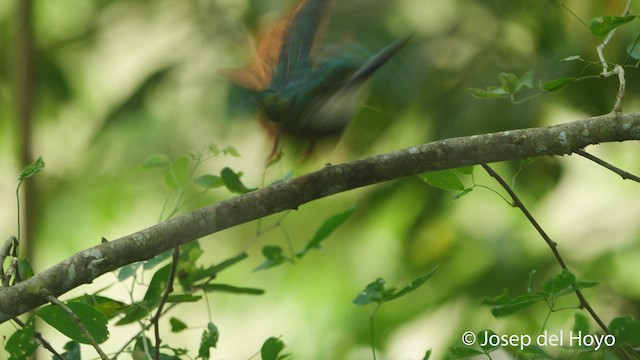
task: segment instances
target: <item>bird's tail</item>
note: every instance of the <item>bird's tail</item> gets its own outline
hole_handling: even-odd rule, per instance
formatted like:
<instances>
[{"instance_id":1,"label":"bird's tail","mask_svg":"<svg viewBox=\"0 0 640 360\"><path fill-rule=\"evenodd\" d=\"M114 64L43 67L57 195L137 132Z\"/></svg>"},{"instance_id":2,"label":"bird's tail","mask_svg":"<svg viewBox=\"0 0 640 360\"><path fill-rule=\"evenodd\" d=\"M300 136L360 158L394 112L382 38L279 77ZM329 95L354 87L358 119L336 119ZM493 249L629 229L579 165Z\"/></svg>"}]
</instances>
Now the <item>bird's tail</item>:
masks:
<instances>
[{"instance_id":1,"label":"bird's tail","mask_svg":"<svg viewBox=\"0 0 640 360\"><path fill-rule=\"evenodd\" d=\"M415 34L412 33L397 40L381 50L369 59L355 72L347 83L346 86L357 84L365 81L375 73L375 71L387 61L405 45Z\"/></svg>"}]
</instances>

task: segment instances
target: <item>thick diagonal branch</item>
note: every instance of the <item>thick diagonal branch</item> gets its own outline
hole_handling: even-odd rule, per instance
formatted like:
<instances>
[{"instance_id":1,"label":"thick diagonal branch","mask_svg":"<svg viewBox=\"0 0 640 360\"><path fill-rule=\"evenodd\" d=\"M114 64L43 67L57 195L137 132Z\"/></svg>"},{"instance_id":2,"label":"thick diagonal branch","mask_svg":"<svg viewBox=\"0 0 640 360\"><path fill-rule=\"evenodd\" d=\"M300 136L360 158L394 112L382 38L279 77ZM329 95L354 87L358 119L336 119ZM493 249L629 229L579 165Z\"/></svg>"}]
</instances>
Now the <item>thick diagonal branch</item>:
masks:
<instances>
[{"instance_id":1,"label":"thick diagonal branch","mask_svg":"<svg viewBox=\"0 0 640 360\"><path fill-rule=\"evenodd\" d=\"M320 170L243 195L198 209L113 241L106 242L78 253L29 279L14 286L0 288L0 323L45 303L47 296L58 296L85 283L91 283L96 277L119 268L127 264L147 259L167 250L221 230L300 206L311 201L356 188L426 172L471 165L541 156L569 154L590 144L630 140L640 140L640 114L612 114L544 128L526 129L447 139L337 165L328 165Z\"/></svg>"}]
</instances>

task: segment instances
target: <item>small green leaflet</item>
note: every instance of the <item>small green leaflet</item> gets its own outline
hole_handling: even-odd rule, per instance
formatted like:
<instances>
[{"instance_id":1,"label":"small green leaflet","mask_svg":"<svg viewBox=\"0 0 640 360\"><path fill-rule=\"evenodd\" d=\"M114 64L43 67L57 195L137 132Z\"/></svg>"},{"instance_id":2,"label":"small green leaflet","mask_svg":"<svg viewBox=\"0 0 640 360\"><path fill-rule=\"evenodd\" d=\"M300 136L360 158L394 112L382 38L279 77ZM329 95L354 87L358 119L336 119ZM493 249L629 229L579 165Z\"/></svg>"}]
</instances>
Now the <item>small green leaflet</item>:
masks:
<instances>
[{"instance_id":1,"label":"small green leaflet","mask_svg":"<svg viewBox=\"0 0 640 360\"><path fill-rule=\"evenodd\" d=\"M631 345L636 346L640 343L640 321L634 319L630 316L625 316L623 317L619 317L614 319L610 322L609 327L610 334L614 336L616 340L616 344L619 345L627 344Z\"/></svg>"},{"instance_id":2,"label":"small green leaflet","mask_svg":"<svg viewBox=\"0 0 640 360\"><path fill-rule=\"evenodd\" d=\"M300 258L307 254L310 250L315 249L320 249L322 241L329 237L334 231L342 225L352 216L355 211L355 206L345 211L335 215L327 219L318 229L315 234L313 238L310 239L304 247L304 248L297 252L296 255L299 259Z\"/></svg>"},{"instance_id":3,"label":"small green leaflet","mask_svg":"<svg viewBox=\"0 0 640 360\"><path fill-rule=\"evenodd\" d=\"M579 78L573 77L565 77L562 78L551 80L545 83L541 87L541 89L546 92L557 92L562 90L571 84L575 82L579 81Z\"/></svg>"},{"instance_id":4,"label":"small green leaflet","mask_svg":"<svg viewBox=\"0 0 640 360\"><path fill-rule=\"evenodd\" d=\"M45 165L44 161L43 161L42 157L38 157L34 162L24 167L22 171L20 172L19 177L19 181L23 181L24 179L29 178L35 175L41 171L42 171Z\"/></svg>"},{"instance_id":5,"label":"small green leaflet","mask_svg":"<svg viewBox=\"0 0 640 360\"><path fill-rule=\"evenodd\" d=\"M105 315L91 306L81 302L71 301L65 304L80 320L87 330L97 343L101 343L107 340L109 336L109 332L107 326L108 320ZM87 345L90 341L83 335L77 325L65 311L56 305L49 305L37 310L36 314L50 325L73 340Z\"/></svg>"},{"instance_id":6,"label":"small green leaflet","mask_svg":"<svg viewBox=\"0 0 640 360\"><path fill-rule=\"evenodd\" d=\"M5 345L5 349L9 354L9 360L20 360L29 358L36 350L40 344L35 337L35 316L30 316L26 322L25 327L17 330L10 336Z\"/></svg>"},{"instance_id":7,"label":"small green leaflet","mask_svg":"<svg viewBox=\"0 0 640 360\"><path fill-rule=\"evenodd\" d=\"M228 190L234 193L243 194L256 190L256 188L248 188L241 182L240 178L242 174L241 172L235 173L231 168L225 167L221 172L221 178Z\"/></svg>"},{"instance_id":8,"label":"small green leaflet","mask_svg":"<svg viewBox=\"0 0 640 360\"><path fill-rule=\"evenodd\" d=\"M150 169L164 168L168 167L171 163L170 158L166 155L161 153L157 153L149 156L144 162L142 166L143 168Z\"/></svg>"},{"instance_id":9,"label":"small green leaflet","mask_svg":"<svg viewBox=\"0 0 640 360\"><path fill-rule=\"evenodd\" d=\"M273 337L269 337L263 344L261 348L261 360L274 360L283 359L283 356L279 356L280 352L284 349L285 345L284 342L277 338Z\"/></svg>"},{"instance_id":10,"label":"small green leaflet","mask_svg":"<svg viewBox=\"0 0 640 360\"><path fill-rule=\"evenodd\" d=\"M593 35L600 36L604 36L617 27L627 23L634 20L638 16L632 15L626 16L603 16L592 18L590 26L590 30Z\"/></svg>"},{"instance_id":11,"label":"small green leaflet","mask_svg":"<svg viewBox=\"0 0 640 360\"><path fill-rule=\"evenodd\" d=\"M264 270L281 265L287 262L293 262L293 260L286 256L284 254L282 247L275 245L265 245L262 249L262 254L266 259L264 262L254 269L254 271L259 271Z\"/></svg>"},{"instance_id":12,"label":"small green leaflet","mask_svg":"<svg viewBox=\"0 0 640 360\"><path fill-rule=\"evenodd\" d=\"M199 349L198 356L206 359L210 359L210 348L214 348L217 346L217 342L219 338L219 332L215 324L209 322L206 330L203 332Z\"/></svg>"},{"instance_id":13,"label":"small green leaflet","mask_svg":"<svg viewBox=\"0 0 640 360\"><path fill-rule=\"evenodd\" d=\"M397 292L395 288L385 289L385 279L379 278L367 285L363 291L353 300L353 303L360 306L375 303L379 304L397 299L410 293L416 290L424 284L429 279L434 275L438 268L436 265L431 271L420 276L410 282Z\"/></svg>"},{"instance_id":14,"label":"small green leaflet","mask_svg":"<svg viewBox=\"0 0 640 360\"><path fill-rule=\"evenodd\" d=\"M175 333L180 332L188 327L186 323L185 323L179 319L174 317L171 317L169 321L171 326L171 331Z\"/></svg>"},{"instance_id":15,"label":"small green leaflet","mask_svg":"<svg viewBox=\"0 0 640 360\"><path fill-rule=\"evenodd\" d=\"M177 191L185 187L188 183L190 179L189 170L189 158L185 156L181 156L173 161L170 166L166 170L164 176L164 180L169 189L173 191Z\"/></svg>"},{"instance_id":16,"label":"small green leaflet","mask_svg":"<svg viewBox=\"0 0 640 360\"><path fill-rule=\"evenodd\" d=\"M464 185L463 185L455 171L451 169L436 171L424 173L417 175L424 181L430 185L441 189L453 191L461 191L465 189Z\"/></svg>"}]
</instances>

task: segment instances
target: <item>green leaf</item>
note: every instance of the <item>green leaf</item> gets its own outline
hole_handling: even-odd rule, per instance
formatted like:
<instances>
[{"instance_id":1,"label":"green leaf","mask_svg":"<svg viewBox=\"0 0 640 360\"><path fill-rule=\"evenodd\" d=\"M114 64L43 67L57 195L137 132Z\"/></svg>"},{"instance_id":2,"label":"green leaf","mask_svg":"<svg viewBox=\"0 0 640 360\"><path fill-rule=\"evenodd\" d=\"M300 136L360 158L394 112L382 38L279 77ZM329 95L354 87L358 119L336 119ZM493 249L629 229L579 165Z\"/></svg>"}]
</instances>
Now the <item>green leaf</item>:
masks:
<instances>
[{"instance_id":1,"label":"green leaf","mask_svg":"<svg viewBox=\"0 0 640 360\"><path fill-rule=\"evenodd\" d=\"M81 302L75 301L71 301L65 304L80 320L87 330L97 343L101 343L107 340L109 336L109 332L107 326L108 320L105 315L91 306ZM78 326L70 316L62 309L58 306L54 305L48 305L36 311L37 315L50 325L73 340L87 345L90 341L83 335Z\"/></svg>"},{"instance_id":2,"label":"green leaf","mask_svg":"<svg viewBox=\"0 0 640 360\"><path fill-rule=\"evenodd\" d=\"M173 294L168 296L167 301L169 303L180 303L191 302L195 302L199 301L202 297L203 296L199 296L190 294L177 294L173 295Z\"/></svg>"},{"instance_id":3,"label":"green leaf","mask_svg":"<svg viewBox=\"0 0 640 360\"><path fill-rule=\"evenodd\" d=\"M491 344L487 339L489 337L494 336L497 334L490 329L486 329L481 331L477 333L476 338L478 339L477 342L481 347L484 351L485 353L489 353L494 351L500 348L500 344L492 345Z\"/></svg>"},{"instance_id":4,"label":"green leaf","mask_svg":"<svg viewBox=\"0 0 640 360\"><path fill-rule=\"evenodd\" d=\"M527 89L529 89L533 88L533 75L532 71L528 71L518 79L517 85L516 88L516 92Z\"/></svg>"},{"instance_id":5,"label":"green leaf","mask_svg":"<svg viewBox=\"0 0 640 360\"><path fill-rule=\"evenodd\" d=\"M363 291L359 293L353 301L353 303L359 306L375 303L381 304L384 301L385 297L389 296L394 289L389 290L385 289L385 279L379 278L374 281L368 284Z\"/></svg>"},{"instance_id":6,"label":"green leaf","mask_svg":"<svg viewBox=\"0 0 640 360\"><path fill-rule=\"evenodd\" d=\"M115 323L118 326L126 325L135 322L148 316L150 309L144 307L139 304L133 303L135 304L130 305L122 311L123 317Z\"/></svg>"},{"instance_id":7,"label":"green leaf","mask_svg":"<svg viewBox=\"0 0 640 360\"><path fill-rule=\"evenodd\" d=\"M449 349L449 353L447 355L445 359L450 360L464 359L476 356L482 355L484 353L473 348L465 347L454 347Z\"/></svg>"},{"instance_id":8,"label":"green leaf","mask_svg":"<svg viewBox=\"0 0 640 360\"><path fill-rule=\"evenodd\" d=\"M505 73L503 72L498 74L498 79L500 84L506 93L510 94L514 94L517 90L519 81L518 78L515 74L511 73Z\"/></svg>"},{"instance_id":9,"label":"green leaf","mask_svg":"<svg viewBox=\"0 0 640 360\"><path fill-rule=\"evenodd\" d=\"M591 20L590 30L593 35L600 36L604 36L614 29L635 19L638 16L632 15L626 16L602 16L596 17Z\"/></svg>"},{"instance_id":10,"label":"green leaf","mask_svg":"<svg viewBox=\"0 0 640 360\"><path fill-rule=\"evenodd\" d=\"M211 153L215 156L219 155L220 153L219 147L215 143L211 143L208 148Z\"/></svg>"},{"instance_id":11,"label":"green leaf","mask_svg":"<svg viewBox=\"0 0 640 360\"><path fill-rule=\"evenodd\" d=\"M329 237L333 232L347 221L355 211L355 207L353 207L348 210L338 214L334 215L326 220L318 229L315 234L313 238L308 241L304 248L297 252L296 255L298 257L302 257L307 254L310 250L315 249L320 249L322 241Z\"/></svg>"},{"instance_id":12,"label":"green leaf","mask_svg":"<svg viewBox=\"0 0 640 360\"><path fill-rule=\"evenodd\" d=\"M63 348L67 351L62 354L61 355L64 360L81 360L81 354L80 345L79 343L74 341L70 341L65 344Z\"/></svg>"},{"instance_id":13,"label":"green leaf","mask_svg":"<svg viewBox=\"0 0 640 360\"><path fill-rule=\"evenodd\" d=\"M18 360L27 359L35 352L39 345L38 341L35 338L35 316L30 316L26 322L24 328L16 330L9 338L6 342L5 349L9 354L9 360Z\"/></svg>"},{"instance_id":14,"label":"green leaf","mask_svg":"<svg viewBox=\"0 0 640 360\"><path fill-rule=\"evenodd\" d=\"M131 357L136 360L151 360L147 355L146 349L153 354L155 348L151 342L150 339L144 336L138 336L134 345L134 350Z\"/></svg>"},{"instance_id":15,"label":"green leaf","mask_svg":"<svg viewBox=\"0 0 640 360\"><path fill-rule=\"evenodd\" d=\"M273 337L269 337L263 344L261 348L261 360L277 360L278 356L285 346L284 342L277 338Z\"/></svg>"},{"instance_id":16,"label":"green leaf","mask_svg":"<svg viewBox=\"0 0 640 360\"><path fill-rule=\"evenodd\" d=\"M206 284L199 287L207 292L223 292L241 294L256 295L260 295L266 292L262 289L241 287L223 284Z\"/></svg>"},{"instance_id":17,"label":"green leaf","mask_svg":"<svg viewBox=\"0 0 640 360\"><path fill-rule=\"evenodd\" d=\"M155 308L159 303L165 291L168 284L168 279L171 267L171 264L168 264L156 271L154 274L143 299L144 307L151 309Z\"/></svg>"},{"instance_id":18,"label":"green leaf","mask_svg":"<svg viewBox=\"0 0 640 360\"><path fill-rule=\"evenodd\" d=\"M436 171L419 174L418 176L429 185L446 190L456 191L460 191L465 189L464 185L463 185L455 171L451 169Z\"/></svg>"},{"instance_id":19,"label":"green leaf","mask_svg":"<svg viewBox=\"0 0 640 360\"><path fill-rule=\"evenodd\" d=\"M582 313L575 313L574 316L574 325L572 330L574 334L576 334L580 332L582 332L582 334L589 334L590 330L589 321L587 317Z\"/></svg>"},{"instance_id":20,"label":"green leaf","mask_svg":"<svg viewBox=\"0 0 640 360\"><path fill-rule=\"evenodd\" d=\"M546 92L557 92L562 90L571 84L579 80L578 78L572 77L565 77L549 81L545 83L541 86L541 89Z\"/></svg>"},{"instance_id":21,"label":"green leaf","mask_svg":"<svg viewBox=\"0 0 640 360\"><path fill-rule=\"evenodd\" d=\"M504 290L502 294L494 298L482 300L482 304L491 306L491 311L494 316L497 317L508 315L521 310L531 305L541 301L545 301L545 298L539 294L535 293L526 293L511 299L508 294L508 290Z\"/></svg>"},{"instance_id":22,"label":"green leaf","mask_svg":"<svg viewBox=\"0 0 640 360\"><path fill-rule=\"evenodd\" d=\"M572 56L571 56L560 59L560 61L568 62L577 60L581 60L581 59L580 55L574 55Z\"/></svg>"},{"instance_id":23,"label":"green leaf","mask_svg":"<svg viewBox=\"0 0 640 360\"><path fill-rule=\"evenodd\" d=\"M569 271L564 268L560 273L551 279L546 282L542 287L543 293L550 297L556 298L562 293L566 293L567 289L571 292L573 291L573 285L575 284L576 280L575 276Z\"/></svg>"},{"instance_id":24,"label":"green leaf","mask_svg":"<svg viewBox=\"0 0 640 360\"><path fill-rule=\"evenodd\" d=\"M287 262L292 262L292 260L284 255L284 251L280 246L270 245L265 245L262 249L262 253L267 260L254 269L254 271L259 271L264 270L281 265Z\"/></svg>"},{"instance_id":25,"label":"green leaf","mask_svg":"<svg viewBox=\"0 0 640 360\"><path fill-rule=\"evenodd\" d=\"M208 174L199 177L195 179L195 183L199 186L205 189L209 189L216 188L224 186L224 183L221 177L213 175Z\"/></svg>"},{"instance_id":26,"label":"green leaf","mask_svg":"<svg viewBox=\"0 0 640 360\"><path fill-rule=\"evenodd\" d=\"M203 332L199 349L198 356L209 360L210 354L210 348L215 348L219 337L219 333L217 327L211 322L209 322L206 330Z\"/></svg>"},{"instance_id":27,"label":"green leaf","mask_svg":"<svg viewBox=\"0 0 640 360\"><path fill-rule=\"evenodd\" d=\"M406 285L396 293L383 299L385 302L397 299L410 293L416 290L424 284L428 280L434 275L438 268L436 265L431 271L418 277Z\"/></svg>"},{"instance_id":28,"label":"green leaf","mask_svg":"<svg viewBox=\"0 0 640 360\"><path fill-rule=\"evenodd\" d=\"M432 352L432 350L430 349L426 351L424 357L423 356L422 360L429 360Z\"/></svg>"},{"instance_id":29,"label":"green leaf","mask_svg":"<svg viewBox=\"0 0 640 360\"><path fill-rule=\"evenodd\" d=\"M626 344L634 346L640 345L640 321L634 319L630 316L625 316L623 317L619 317L612 320L609 325L609 330L610 334L614 336L617 345L621 346Z\"/></svg>"},{"instance_id":30,"label":"green leaf","mask_svg":"<svg viewBox=\"0 0 640 360\"><path fill-rule=\"evenodd\" d=\"M240 153L233 147L228 145L221 151L226 155L228 155L234 157L240 157Z\"/></svg>"},{"instance_id":31,"label":"green leaf","mask_svg":"<svg viewBox=\"0 0 640 360\"><path fill-rule=\"evenodd\" d=\"M628 55L632 58L638 60L640 60L640 44L637 42L633 42L628 45L626 50L627 50Z\"/></svg>"},{"instance_id":32,"label":"green leaf","mask_svg":"<svg viewBox=\"0 0 640 360\"><path fill-rule=\"evenodd\" d=\"M144 162L142 166L147 169L151 169L164 168L168 167L171 163L170 158L166 155L161 153L157 153L149 156Z\"/></svg>"},{"instance_id":33,"label":"green leaf","mask_svg":"<svg viewBox=\"0 0 640 360\"><path fill-rule=\"evenodd\" d=\"M248 188L240 181L241 173L235 173L231 168L225 167L221 172L221 177L224 183L228 190L234 193L242 194L254 191L257 188Z\"/></svg>"},{"instance_id":34,"label":"green leaf","mask_svg":"<svg viewBox=\"0 0 640 360\"><path fill-rule=\"evenodd\" d=\"M219 272L247 258L248 254L243 252L232 258L226 260L216 265L209 266L208 268L188 268L182 264L183 265L180 269L181 272L180 281L183 287L188 288L194 286L196 282L204 279L211 280L215 278ZM196 286L200 286L203 284L199 284ZM195 264L195 260L190 260L194 262Z\"/></svg>"},{"instance_id":35,"label":"green leaf","mask_svg":"<svg viewBox=\"0 0 640 360\"><path fill-rule=\"evenodd\" d=\"M130 277L134 276L137 270L137 269L142 265L139 262L128 264L119 269L117 277L119 281L123 281L129 278Z\"/></svg>"},{"instance_id":36,"label":"green leaf","mask_svg":"<svg viewBox=\"0 0 640 360\"><path fill-rule=\"evenodd\" d=\"M18 176L19 181L23 181L25 179L32 177L41 171L42 171L45 165L44 161L43 161L42 157L38 157L34 162L24 167L22 171L20 172L19 177Z\"/></svg>"},{"instance_id":37,"label":"green leaf","mask_svg":"<svg viewBox=\"0 0 640 360\"><path fill-rule=\"evenodd\" d=\"M466 167L461 167L453 169L455 171L462 174L466 175L470 175L473 173L475 166L464 166Z\"/></svg>"},{"instance_id":38,"label":"green leaf","mask_svg":"<svg viewBox=\"0 0 640 360\"><path fill-rule=\"evenodd\" d=\"M171 331L175 333L176 333L180 332L188 327L186 323L185 323L179 319L174 317L171 317L169 321L171 326Z\"/></svg>"},{"instance_id":39,"label":"green leaf","mask_svg":"<svg viewBox=\"0 0 640 360\"><path fill-rule=\"evenodd\" d=\"M184 188L188 183L190 179L189 168L189 158L185 156L181 156L173 161L170 167L165 171L164 180L166 185L173 191L177 191Z\"/></svg>"},{"instance_id":40,"label":"green leaf","mask_svg":"<svg viewBox=\"0 0 640 360\"><path fill-rule=\"evenodd\" d=\"M19 260L18 265L18 270L20 274L21 280L24 281L32 277L33 277L34 273L29 261L25 258L23 258Z\"/></svg>"},{"instance_id":41,"label":"green leaf","mask_svg":"<svg viewBox=\"0 0 640 360\"><path fill-rule=\"evenodd\" d=\"M502 87L496 86L492 86L485 89L473 88L468 88L468 90L472 96L478 99L487 100L504 98L510 96Z\"/></svg>"},{"instance_id":42,"label":"green leaf","mask_svg":"<svg viewBox=\"0 0 640 360\"><path fill-rule=\"evenodd\" d=\"M122 302L114 300L110 298L94 294L92 295L86 294L68 301L76 301L84 303L94 307L94 308L102 313L110 319L121 313L128 305Z\"/></svg>"}]
</instances>

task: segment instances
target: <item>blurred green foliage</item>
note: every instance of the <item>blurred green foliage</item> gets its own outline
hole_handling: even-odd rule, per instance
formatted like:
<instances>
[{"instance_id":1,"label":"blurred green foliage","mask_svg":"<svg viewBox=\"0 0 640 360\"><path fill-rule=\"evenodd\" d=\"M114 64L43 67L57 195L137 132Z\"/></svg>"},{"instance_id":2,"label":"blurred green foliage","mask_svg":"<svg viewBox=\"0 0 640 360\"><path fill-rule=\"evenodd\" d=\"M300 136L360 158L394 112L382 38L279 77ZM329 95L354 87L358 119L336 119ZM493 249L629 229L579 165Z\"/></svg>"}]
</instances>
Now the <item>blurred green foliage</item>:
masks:
<instances>
[{"instance_id":1,"label":"blurred green foliage","mask_svg":"<svg viewBox=\"0 0 640 360\"><path fill-rule=\"evenodd\" d=\"M34 272L42 271L77 251L155 224L167 203L167 184L180 191L189 179L189 163L213 143L235 153L201 162L193 176L210 191L186 189L179 212L235 196L226 189L233 187L241 193L333 163L438 139L526 127L543 126L606 113L612 109L618 85L615 78L585 80L516 105L507 100L485 101L473 98L467 89L495 85L498 74L531 74L533 86L556 79L599 74L600 68L577 61L558 61L574 55L594 61L599 40L556 0L462 0L338 1L322 42L337 45L355 42L375 50L413 30L417 34L408 46L372 78L367 102L338 144L322 144L308 163L299 164L300 149L285 144L285 157L262 175L271 145L256 122L253 101L216 74L221 67L241 67L252 60L252 36L287 13L294 3L276 0L221 1L61 0L34 2L33 25L36 48L33 153L42 156L48 167L32 179L38 186L36 220ZM490 190L478 189L454 201L457 193L430 186L416 176L345 193L309 204L283 217L275 216L201 239L203 264L219 263L247 249L249 257L220 276L225 283L266 290L260 297L217 293L180 311L180 319L192 329L170 333L167 320L164 342L196 350L199 333L217 347L199 349L218 358L248 358L262 349L275 358L283 346L298 359L359 359L371 357L368 312L350 303L357 293L379 276L394 284L406 283L440 264L438 272L417 291L387 304L376 316L376 344L382 358L419 358L430 348L432 358L444 358L449 346L460 346L460 334L490 328L499 333L534 334L573 326L575 310L547 315L549 309L536 303L509 317L495 319L480 299L498 297L506 288L517 294L526 293L531 271L536 269L536 289L560 271L549 250L523 216ZM575 156L496 165L505 178L513 178L515 190L554 239L574 275L600 283L584 292L595 309L608 321L622 315L640 316L640 261L639 188ZM0 3L0 61L0 135L1 197L5 205L0 220L5 238L16 232L14 204L15 176L19 172L14 73L16 37L15 0ZM331 216L350 209L355 202L357 211L323 243L322 252L310 252L296 264L253 273L264 261L263 245L301 248ZM639 173L638 143L599 145L593 152L630 172ZM588 2L563 1L583 22L602 15L619 15L627 1ZM637 20L620 28L606 50L608 60L621 63L639 33ZM637 69L628 70L624 111L638 111L640 87ZM98 283L110 297L129 303L129 283L118 287L114 276L103 276ZM459 176L463 190L479 183L501 193L491 179L477 170L472 178ZM168 154L158 164L170 178L143 169L152 154ZM122 346L115 329L104 347L113 350ZM565 296L562 305L575 308L578 299ZM87 285L71 295L91 293ZM209 310L215 325L201 315Z\"/></svg>"}]
</instances>

